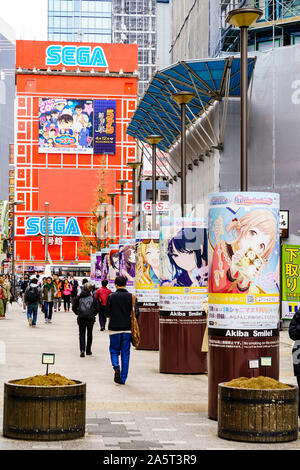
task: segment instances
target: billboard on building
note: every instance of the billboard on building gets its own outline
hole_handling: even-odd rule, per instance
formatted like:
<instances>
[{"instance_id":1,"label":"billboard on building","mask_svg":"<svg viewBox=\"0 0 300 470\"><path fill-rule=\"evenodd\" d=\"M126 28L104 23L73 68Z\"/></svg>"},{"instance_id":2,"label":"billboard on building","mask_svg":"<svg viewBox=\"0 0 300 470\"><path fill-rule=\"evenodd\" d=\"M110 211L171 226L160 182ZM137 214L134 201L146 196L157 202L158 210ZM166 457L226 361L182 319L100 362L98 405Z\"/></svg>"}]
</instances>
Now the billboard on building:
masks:
<instances>
[{"instance_id":1,"label":"billboard on building","mask_svg":"<svg viewBox=\"0 0 300 470\"><path fill-rule=\"evenodd\" d=\"M95 100L94 103L94 154L110 154L114 155L116 150L116 100Z\"/></svg>"}]
</instances>

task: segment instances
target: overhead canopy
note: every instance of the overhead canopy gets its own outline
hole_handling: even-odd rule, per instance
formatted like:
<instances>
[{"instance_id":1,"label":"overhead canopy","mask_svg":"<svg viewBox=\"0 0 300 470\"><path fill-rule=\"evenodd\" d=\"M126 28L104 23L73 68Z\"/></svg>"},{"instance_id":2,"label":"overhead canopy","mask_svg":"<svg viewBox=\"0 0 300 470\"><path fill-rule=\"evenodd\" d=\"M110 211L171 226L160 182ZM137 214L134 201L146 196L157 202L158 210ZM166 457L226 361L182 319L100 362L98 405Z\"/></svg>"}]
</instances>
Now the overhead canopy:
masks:
<instances>
[{"instance_id":1,"label":"overhead canopy","mask_svg":"<svg viewBox=\"0 0 300 470\"><path fill-rule=\"evenodd\" d=\"M156 72L152 78L127 128L127 134L146 142L147 135L158 134L164 136L158 146L161 150L168 151L180 136L181 123L180 108L172 98L173 93L181 91L195 92L195 96L186 107L186 119L190 124L196 121L216 100L220 101L224 97L240 97L240 58L232 57L225 58L182 61ZM256 59L252 57L248 59L248 85L252 75Z\"/></svg>"}]
</instances>

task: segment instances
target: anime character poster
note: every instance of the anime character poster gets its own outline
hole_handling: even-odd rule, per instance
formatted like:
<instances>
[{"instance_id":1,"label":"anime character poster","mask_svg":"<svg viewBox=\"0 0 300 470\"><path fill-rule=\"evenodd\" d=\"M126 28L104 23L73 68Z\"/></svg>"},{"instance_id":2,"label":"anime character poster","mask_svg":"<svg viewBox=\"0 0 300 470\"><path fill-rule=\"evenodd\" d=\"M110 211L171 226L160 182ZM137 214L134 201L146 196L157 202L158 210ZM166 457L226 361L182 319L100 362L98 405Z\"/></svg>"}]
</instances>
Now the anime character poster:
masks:
<instances>
[{"instance_id":1,"label":"anime character poster","mask_svg":"<svg viewBox=\"0 0 300 470\"><path fill-rule=\"evenodd\" d=\"M100 283L101 279L101 261L102 263L101 255L101 251L95 253L95 278L96 283Z\"/></svg>"},{"instance_id":2,"label":"anime character poster","mask_svg":"<svg viewBox=\"0 0 300 470\"><path fill-rule=\"evenodd\" d=\"M119 274L119 244L112 244L110 245L109 246L109 260L108 258L109 263L108 280L108 287L111 291L115 290L115 279Z\"/></svg>"},{"instance_id":3,"label":"anime character poster","mask_svg":"<svg viewBox=\"0 0 300 470\"><path fill-rule=\"evenodd\" d=\"M300 307L300 285L299 276L300 254L300 245L288 245L282 244L282 251L281 264L282 274L281 272L282 286L281 296L282 302L282 319L291 320L296 312Z\"/></svg>"},{"instance_id":4,"label":"anime character poster","mask_svg":"<svg viewBox=\"0 0 300 470\"><path fill-rule=\"evenodd\" d=\"M230 329L253 330L266 328L277 329L279 320L279 195L271 193L242 192L244 193L219 193L210 195L209 225L209 328L215 331L210 334L222 334Z\"/></svg>"},{"instance_id":5,"label":"anime character poster","mask_svg":"<svg viewBox=\"0 0 300 470\"><path fill-rule=\"evenodd\" d=\"M94 154L108 154L115 155L116 149L116 100L94 100Z\"/></svg>"},{"instance_id":6,"label":"anime character poster","mask_svg":"<svg viewBox=\"0 0 300 470\"><path fill-rule=\"evenodd\" d=\"M84 153L93 154L93 100L83 100L64 98L51 99L45 98L39 98L39 153Z\"/></svg>"},{"instance_id":7,"label":"anime character poster","mask_svg":"<svg viewBox=\"0 0 300 470\"><path fill-rule=\"evenodd\" d=\"M107 248L103 248L101 251L101 281L106 280L108 280L109 266L109 249Z\"/></svg>"},{"instance_id":8,"label":"anime character poster","mask_svg":"<svg viewBox=\"0 0 300 470\"><path fill-rule=\"evenodd\" d=\"M119 272L120 276L124 276L127 280L127 290L132 293L135 293L135 278L136 256L136 246L135 239L126 239L120 240L119 249Z\"/></svg>"},{"instance_id":9,"label":"anime character poster","mask_svg":"<svg viewBox=\"0 0 300 470\"><path fill-rule=\"evenodd\" d=\"M94 281L95 280L96 264L96 253L92 253L94 254L91 254L90 258L91 262L90 279Z\"/></svg>"},{"instance_id":10,"label":"anime character poster","mask_svg":"<svg viewBox=\"0 0 300 470\"><path fill-rule=\"evenodd\" d=\"M160 309L164 311L203 312L203 300L207 297L208 287L208 280L207 219L180 218L175 220L163 219L160 232L160 286L159 290L160 298Z\"/></svg>"},{"instance_id":11,"label":"anime character poster","mask_svg":"<svg viewBox=\"0 0 300 470\"><path fill-rule=\"evenodd\" d=\"M159 231L138 231L136 234L136 268L135 283L136 295L139 302L147 303L149 302L154 303L158 303L159 299Z\"/></svg>"}]
</instances>

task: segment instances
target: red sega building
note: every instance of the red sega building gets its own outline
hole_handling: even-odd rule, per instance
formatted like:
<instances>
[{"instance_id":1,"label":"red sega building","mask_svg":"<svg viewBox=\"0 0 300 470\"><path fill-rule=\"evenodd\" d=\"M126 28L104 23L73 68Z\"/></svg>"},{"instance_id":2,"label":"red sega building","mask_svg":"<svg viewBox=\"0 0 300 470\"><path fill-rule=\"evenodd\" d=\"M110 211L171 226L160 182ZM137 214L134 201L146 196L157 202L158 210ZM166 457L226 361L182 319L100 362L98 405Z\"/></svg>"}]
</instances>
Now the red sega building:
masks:
<instances>
[{"instance_id":1,"label":"red sega building","mask_svg":"<svg viewBox=\"0 0 300 470\"><path fill-rule=\"evenodd\" d=\"M137 93L138 50L136 45L115 44L61 43L41 41L16 41L16 110L15 155L15 200L25 202L15 207L15 262L36 265L45 263L45 202L49 202L49 236L48 240L49 260L66 264L89 261L89 256L81 254L82 235L90 236L88 227L92 210L97 200L97 190L103 178L104 194L114 192L120 194L121 188L116 182L119 178L129 180L124 189L124 206L123 237L129 237L132 196L132 171L126 164L136 159L136 146L134 140L125 131L135 110ZM120 232L120 197L115 198L115 235L117 239Z\"/></svg>"}]
</instances>

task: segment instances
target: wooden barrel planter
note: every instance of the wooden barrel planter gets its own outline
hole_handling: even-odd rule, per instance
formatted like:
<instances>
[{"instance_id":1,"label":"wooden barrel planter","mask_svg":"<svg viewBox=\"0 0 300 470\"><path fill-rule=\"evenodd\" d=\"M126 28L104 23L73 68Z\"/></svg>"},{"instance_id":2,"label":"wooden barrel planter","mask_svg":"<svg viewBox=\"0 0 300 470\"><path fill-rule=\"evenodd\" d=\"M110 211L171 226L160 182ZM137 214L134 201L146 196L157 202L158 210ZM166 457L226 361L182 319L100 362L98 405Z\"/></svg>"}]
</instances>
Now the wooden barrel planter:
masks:
<instances>
[{"instance_id":1,"label":"wooden barrel planter","mask_svg":"<svg viewBox=\"0 0 300 470\"><path fill-rule=\"evenodd\" d=\"M297 440L298 436L298 387L290 384L290 388L278 389L260 389L238 388L227 386L222 383L218 385L218 436L222 438L238 441L257 442L285 442Z\"/></svg>"},{"instance_id":2,"label":"wooden barrel planter","mask_svg":"<svg viewBox=\"0 0 300 470\"><path fill-rule=\"evenodd\" d=\"M4 383L3 435L10 438L28 440L43 441L66 440L81 438L85 435L86 405L86 384L76 380L74 385L52 386L38 386L13 384L10 382Z\"/></svg>"}]
</instances>

